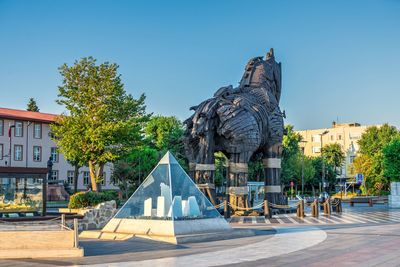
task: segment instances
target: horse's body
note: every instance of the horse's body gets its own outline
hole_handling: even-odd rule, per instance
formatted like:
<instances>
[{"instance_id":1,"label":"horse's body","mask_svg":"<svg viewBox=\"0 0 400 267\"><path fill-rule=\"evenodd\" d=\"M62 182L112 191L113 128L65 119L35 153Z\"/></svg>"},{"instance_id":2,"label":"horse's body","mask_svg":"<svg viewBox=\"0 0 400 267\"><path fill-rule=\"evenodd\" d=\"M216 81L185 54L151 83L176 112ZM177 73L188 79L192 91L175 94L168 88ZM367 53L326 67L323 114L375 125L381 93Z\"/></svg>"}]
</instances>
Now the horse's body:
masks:
<instances>
[{"instance_id":1,"label":"horse's body","mask_svg":"<svg viewBox=\"0 0 400 267\"><path fill-rule=\"evenodd\" d=\"M280 149L283 133L283 116L280 110L279 105L281 90L281 65L275 61L272 48L264 61L262 57L252 58L247 65L239 86L235 89L231 86L223 87L216 92L213 98L206 100L192 109L196 112L186 121L187 129L185 136L185 145L188 157L193 166L202 166L193 170L197 171L195 175L197 183L206 182L212 177L212 164L214 164L214 152L221 151L227 156L234 171L230 181L232 186L244 186L247 181L247 163L254 154L262 154L264 158L279 158L281 153Z\"/></svg>"}]
</instances>

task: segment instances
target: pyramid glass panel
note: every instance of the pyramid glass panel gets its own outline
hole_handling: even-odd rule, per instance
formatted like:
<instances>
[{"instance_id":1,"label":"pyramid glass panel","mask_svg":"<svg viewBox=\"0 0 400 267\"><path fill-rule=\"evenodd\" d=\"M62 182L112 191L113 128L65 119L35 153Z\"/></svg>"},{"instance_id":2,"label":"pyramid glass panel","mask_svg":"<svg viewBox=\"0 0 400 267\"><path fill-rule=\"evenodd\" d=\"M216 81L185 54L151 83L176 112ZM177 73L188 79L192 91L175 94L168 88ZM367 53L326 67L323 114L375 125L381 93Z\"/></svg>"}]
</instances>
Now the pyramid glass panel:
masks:
<instances>
[{"instance_id":1,"label":"pyramid glass panel","mask_svg":"<svg viewBox=\"0 0 400 267\"><path fill-rule=\"evenodd\" d=\"M221 216L211 203L197 187L191 179L185 172L172 155L168 152L156 167L144 181L115 216L115 218L149 219L154 220L185 220L209 218L216 218Z\"/></svg>"},{"instance_id":2,"label":"pyramid glass panel","mask_svg":"<svg viewBox=\"0 0 400 267\"><path fill-rule=\"evenodd\" d=\"M221 216L211 203L202 192L198 189L196 185L192 180L186 173L179 164L170 164L171 176L171 184L172 182L171 191L172 189L173 202L177 200L179 201L176 204L178 207L173 206L173 216L174 220L198 219L205 218L215 218ZM181 210L179 212L179 205Z\"/></svg>"},{"instance_id":3,"label":"pyramid glass panel","mask_svg":"<svg viewBox=\"0 0 400 267\"><path fill-rule=\"evenodd\" d=\"M159 164L143 182L116 215L115 218L157 219L166 219L169 206L171 202L171 195L169 173L169 168L167 164ZM162 204L163 201L164 207Z\"/></svg>"}]
</instances>

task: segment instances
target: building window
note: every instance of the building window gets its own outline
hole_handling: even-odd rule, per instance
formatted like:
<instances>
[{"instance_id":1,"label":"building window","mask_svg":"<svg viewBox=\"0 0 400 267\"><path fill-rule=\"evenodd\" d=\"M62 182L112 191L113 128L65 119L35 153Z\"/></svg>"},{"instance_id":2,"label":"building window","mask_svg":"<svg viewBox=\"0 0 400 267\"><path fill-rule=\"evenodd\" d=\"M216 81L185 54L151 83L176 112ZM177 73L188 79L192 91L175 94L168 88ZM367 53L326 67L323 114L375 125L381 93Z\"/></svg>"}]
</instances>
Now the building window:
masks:
<instances>
[{"instance_id":1,"label":"building window","mask_svg":"<svg viewBox=\"0 0 400 267\"><path fill-rule=\"evenodd\" d=\"M334 135L330 135L330 140L333 141L334 141Z\"/></svg>"},{"instance_id":2,"label":"building window","mask_svg":"<svg viewBox=\"0 0 400 267\"><path fill-rule=\"evenodd\" d=\"M0 144L0 160L3 160L3 144Z\"/></svg>"},{"instance_id":3,"label":"building window","mask_svg":"<svg viewBox=\"0 0 400 267\"><path fill-rule=\"evenodd\" d=\"M357 157L355 156L350 156L350 163L353 163L355 158Z\"/></svg>"},{"instance_id":4,"label":"building window","mask_svg":"<svg viewBox=\"0 0 400 267\"><path fill-rule=\"evenodd\" d=\"M84 171L83 174L83 185L87 186L88 184L89 186L89 173L88 171Z\"/></svg>"},{"instance_id":5,"label":"building window","mask_svg":"<svg viewBox=\"0 0 400 267\"><path fill-rule=\"evenodd\" d=\"M321 151L321 147L318 146L316 147L313 146L312 148L312 152L315 153L320 153Z\"/></svg>"},{"instance_id":6,"label":"building window","mask_svg":"<svg viewBox=\"0 0 400 267\"><path fill-rule=\"evenodd\" d=\"M38 146L34 146L33 149L33 161L38 162L39 162L43 159L41 159L42 155L41 157L42 153L42 147Z\"/></svg>"},{"instance_id":7,"label":"building window","mask_svg":"<svg viewBox=\"0 0 400 267\"><path fill-rule=\"evenodd\" d=\"M23 135L23 122L21 121L15 121L15 127L14 136L17 137L22 137Z\"/></svg>"},{"instance_id":8,"label":"building window","mask_svg":"<svg viewBox=\"0 0 400 267\"><path fill-rule=\"evenodd\" d=\"M321 136L319 135L313 135L312 138L312 142L315 142L320 143L321 141Z\"/></svg>"},{"instance_id":9,"label":"building window","mask_svg":"<svg viewBox=\"0 0 400 267\"><path fill-rule=\"evenodd\" d=\"M67 171L67 181L69 185L73 185L74 183L74 171Z\"/></svg>"},{"instance_id":10,"label":"building window","mask_svg":"<svg viewBox=\"0 0 400 267\"><path fill-rule=\"evenodd\" d=\"M0 136L3 136L4 134L4 120L0 119Z\"/></svg>"},{"instance_id":11,"label":"building window","mask_svg":"<svg viewBox=\"0 0 400 267\"><path fill-rule=\"evenodd\" d=\"M23 159L23 146L21 145L14 145L14 161L22 161Z\"/></svg>"},{"instance_id":12,"label":"building window","mask_svg":"<svg viewBox=\"0 0 400 267\"><path fill-rule=\"evenodd\" d=\"M338 140L342 140L342 135L340 133L338 136Z\"/></svg>"},{"instance_id":13,"label":"building window","mask_svg":"<svg viewBox=\"0 0 400 267\"><path fill-rule=\"evenodd\" d=\"M42 124L40 123L34 123L34 127L33 136L35 139L41 139L42 137Z\"/></svg>"},{"instance_id":14,"label":"building window","mask_svg":"<svg viewBox=\"0 0 400 267\"><path fill-rule=\"evenodd\" d=\"M49 180L51 181L55 181L58 180L58 170L52 170L51 176Z\"/></svg>"},{"instance_id":15,"label":"building window","mask_svg":"<svg viewBox=\"0 0 400 267\"><path fill-rule=\"evenodd\" d=\"M52 147L51 150L51 159L53 163L56 162L58 162L59 158L58 150L57 147Z\"/></svg>"}]
</instances>

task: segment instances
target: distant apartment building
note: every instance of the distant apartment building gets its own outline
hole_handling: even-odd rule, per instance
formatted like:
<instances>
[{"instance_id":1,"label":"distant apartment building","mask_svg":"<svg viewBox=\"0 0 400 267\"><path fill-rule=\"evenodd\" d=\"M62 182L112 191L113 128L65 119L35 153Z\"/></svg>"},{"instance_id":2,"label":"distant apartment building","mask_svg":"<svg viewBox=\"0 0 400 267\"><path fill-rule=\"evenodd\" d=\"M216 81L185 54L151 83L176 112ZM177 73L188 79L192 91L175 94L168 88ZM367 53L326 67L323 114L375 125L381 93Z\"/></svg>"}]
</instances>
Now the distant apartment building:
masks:
<instances>
[{"instance_id":1,"label":"distant apartment building","mask_svg":"<svg viewBox=\"0 0 400 267\"><path fill-rule=\"evenodd\" d=\"M73 188L74 167L66 161L63 155L59 153L57 146L51 139L50 134L50 124L55 122L57 115L38 112L34 112L4 108L0 108L0 167L18 167L20 170L32 168L47 168L47 162L50 157L53 163L51 178L49 176L49 183L66 182ZM89 171L87 167L83 167L79 169L78 190L86 190L90 182ZM104 180L102 184L102 189L119 189L111 183L112 164L106 164L104 170Z\"/></svg>"},{"instance_id":2,"label":"distant apartment building","mask_svg":"<svg viewBox=\"0 0 400 267\"><path fill-rule=\"evenodd\" d=\"M306 156L317 156L321 155L321 147L329 144L336 143L340 145L345 155L345 163L339 171L338 178L354 178L348 169L356 156L359 149L358 140L360 140L362 135L369 126L361 125L358 123L346 123L340 124L333 122L331 128L316 129L295 131L302 136L303 140L300 144L303 151Z\"/></svg>"}]
</instances>

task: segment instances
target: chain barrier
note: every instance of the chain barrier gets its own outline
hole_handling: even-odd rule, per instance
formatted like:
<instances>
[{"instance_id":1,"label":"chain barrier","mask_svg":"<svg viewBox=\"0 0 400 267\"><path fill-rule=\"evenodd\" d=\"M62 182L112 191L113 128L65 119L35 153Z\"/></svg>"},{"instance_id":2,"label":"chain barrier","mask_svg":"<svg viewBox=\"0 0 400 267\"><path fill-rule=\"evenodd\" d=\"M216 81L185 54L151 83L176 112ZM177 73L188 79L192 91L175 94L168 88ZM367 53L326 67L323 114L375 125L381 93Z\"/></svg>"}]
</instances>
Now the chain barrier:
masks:
<instances>
[{"instance_id":1,"label":"chain barrier","mask_svg":"<svg viewBox=\"0 0 400 267\"><path fill-rule=\"evenodd\" d=\"M261 203L258 205L248 208L240 207L235 205L231 203L228 203L229 206L235 210L240 210L247 211L259 209L263 207L264 205L265 204Z\"/></svg>"},{"instance_id":2,"label":"chain barrier","mask_svg":"<svg viewBox=\"0 0 400 267\"><path fill-rule=\"evenodd\" d=\"M300 201L298 202L293 205L278 205L280 204L269 203L269 206L274 208L283 209L291 209L296 208L300 205Z\"/></svg>"}]
</instances>

